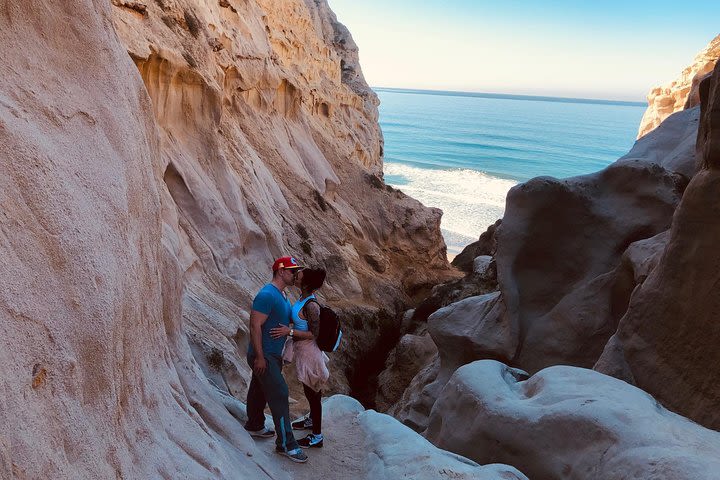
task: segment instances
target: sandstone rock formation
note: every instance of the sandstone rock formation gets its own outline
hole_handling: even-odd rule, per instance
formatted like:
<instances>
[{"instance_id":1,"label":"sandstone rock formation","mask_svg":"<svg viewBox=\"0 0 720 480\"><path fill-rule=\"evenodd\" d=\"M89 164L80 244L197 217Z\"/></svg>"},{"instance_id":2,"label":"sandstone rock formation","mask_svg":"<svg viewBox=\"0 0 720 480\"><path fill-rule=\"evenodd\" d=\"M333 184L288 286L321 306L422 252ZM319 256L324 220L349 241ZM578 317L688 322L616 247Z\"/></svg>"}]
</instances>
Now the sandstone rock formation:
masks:
<instances>
[{"instance_id":1,"label":"sandstone rock formation","mask_svg":"<svg viewBox=\"0 0 720 480\"><path fill-rule=\"evenodd\" d=\"M716 246L720 228L717 194L720 183L720 131L717 126L720 115L720 67L716 67L714 73L701 85L702 113L698 138L698 158L702 169L691 181L674 217L667 245L657 265L634 294L627 312L621 321L613 342L606 350L596 369L617 374L656 396L664 405L708 427L720 430L720 414L717 409L720 387L715 380L720 354L717 346L720 341L720 327L717 321L720 296L715 287L719 280L720 260Z\"/></svg>"},{"instance_id":2,"label":"sandstone rock formation","mask_svg":"<svg viewBox=\"0 0 720 480\"><path fill-rule=\"evenodd\" d=\"M280 479L284 474L266 461L242 427L212 396L189 353L180 322L181 279L175 258L162 241L162 161L150 101L134 66L112 30L109 3L82 0L75 2L50 1L6 3L0 16L0 44L4 53L0 89L0 205L0 345L2 400L0 404L1 441L0 468L3 478L231 478L240 470L249 478L260 478L264 469Z\"/></svg>"},{"instance_id":3,"label":"sandstone rock formation","mask_svg":"<svg viewBox=\"0 0 720 480\"><path fill-rule=\"evenodd\" d=\"M720 35L712 40L706 48L697 55L691 64L683 70L678 78L668 84L653 88L646 97L649 105L641 121L638 134L638 139L656 128L672 113L697 106L700 102L699 91L699 84L713 69L720 55Z\"/></svg>"},{"instance_id":4,"label":"sandstone rock formation","mask_svg":"<svg viewBox=\"0 0 720 480\"><path fill-rule=\"evenodd\" d=\"M457 368L480 358L494 358L508 362L517 348L516 337L504 320L504 306L500 297L500 291L489 294L468 298L452 304L435 312L428 321L428 328L433 340L438 347L439 357L436 362L427 366L418 376L418 381L410 385L397 405L391 412L400 420L418 431L425 431L430 412L440 392Z\"/></svg>"},{"instance_id":5,"label":"sandstone rock formation","mask_svg":"<svg viewBox=\"0 0 720 480\"><path fill-rule=\"evenodd\" d=\"M400 399L415 375L437 355L437 347L428 333L422 335L405 334L389 355L384 368L378 378L378 392L376 398L376 404L378 411L387 411Z\"/></svg>"},{"instance_id":6,"label":"sandstone rock formation","mask_svg":"<svg viewBox=\"0 0 720 480\"><path fill-rule=\"evenodd\" d=\"M164 184L162 188L164 233L184 271L183 315L193 352L206 375L235 395L243 398L249 371L244 359L247 337L247 311L253 294L268 278L272 258L290 251L304 263L325 266L329 278L320 294L349 318L346 348L332 357L333 389L372 400L375 391L360 391L376 377L397 336L395 319L415 292L427 288L449 272L439 231L440 211L426 208L397 191L386 189L381 179L382 136L377 121L377 97L366 84L359 69L357 48L345 27L339 24L325 1L254 1L200 2L189 0L167 0L152 2L114 2L113 20L119 35L135 63L150 96L159 132ZM370 349L378 363L356 368L358 358ZM432 268L419 270L405 259L416 257Z\"/></svg>"},{"instance_id":7,"label":"sandstone rock formation","mask_svg":"<svg viewBox=\"0 0 720 480\"><path fill-rule=\"evenodd\" d=\"M503 220L499 219L493 225L489 226L487 230L481 234L478 240L465 247L461 253L456 256L452 261L452 265L467 273L473 272L473 262L476 257L483 255L493 256L497 247L496 230Z\"/></svg>"},{"instance_id":8,"label":"sandstone rock formation","mask_svg":"<svg viewBox=\"0 0 720 480\"><path fill-rule=\"evenodd\" d=\"M324 297L341 308L354 303L361 319L374 321L375 328L355 332L375 348L383 334L376 312L391 324L412 296L447 275L448 266L439 229L440 213L385 187L380 179L382 142L377 122L376 98L366 86L357 65L357 49L324 2L216 1L167 0L127 2L41 0L9 3L0 9L0 44L4 53L0 91L0 204L0 343L3 399L0 403L0 476L24 478L289 478L276 464L275 455L257 445L242 428L242 413L228 392L241 398L249 376L245 360L248 310L253 293L268 279L272 257L294 252L306 263L323 264L330 273ZM350 351L334 356L339 372L352 368Z\"/></svg>"},{"instance_id":9,"label":"sandstone rock formation","mask_svg":"<svg viewBox=\"0 0 720 480\"><path fill-rule=\"evenodd\" d=\"M481 462L494 461L511 463L532 478L553 479L602 480L612 478L637 478L663 480L715 479L720 465L720 433L706 429L661 407L650 395L619 380L586 369L562 366L546 368L527 380L518 382L511 370L499 362L484 360L461 367L449 381L433 409L427 436L434 444Z\"/></svg>"},{"instance_id":10,"label":"sandstone rock formation","mask_svg":"<svg viewBox=\"0 0 720 480\"><path fill-rule=\"evenodd\" d=\"M511 357L513 364L532 372L559 363L592 367L626 307L630 291L616 288L612 273L626 248L635 241L653 236L668 229L673 212L681 197L685 182L658 164L640 160L620 160L600 173L561 181L548 178L537 178L512 189L508 194L506 214L498 234L498 250L496 256L499 283L509 327L516 338L517 349Z\"/></svg>"},{"instance_id":11,"label":"sandstone rock formation","mask_svg":"<svg viewBox=\"0 0 720 480\"><path fill-rule=\"evenodd\" d=\"M434 480L440 478L455 478L485 480L523 480L527 478L518 470L510 466L493 464L482 466L472 461L438 448L390 416L370 410L365 411L360 403L349 397L337 395L326 400L323 405L326 412L328 444L331 448L311 452L313 465L300 466L291 470L293 478L301 479L322 478L317 469L345 478L376 480L381 479L391 480L408 478Z\"/></svg>"},{"instance_id":12,"label":"sandstone rock formation","mask_svg":"<svg viewBox=\"0 0 720 480\"><path fill-rule=\"evenodd\" d=\"M627 308L632 292L647 276L650 268L657 263L643 256L645 251L656 258L666 236L658 236L653 246L643 246L645 241L666 232L689 179L696 170L694 150L699 107L673 115L655 131L639 140L628 154L601 172L563 180L541 177L515 187L509 192L505 215L495 234L497 245L494 257L499 292L472 300L466 300L437 312L437 321L430 317L429 330L441 354L437 369L423 369L424 382L412 382L392 412L402 421L421 432L427 425L427 415L444 384L459 366L478 359L496 359L532 373L554 364L568 364L591 368L599 358ZM466 310L472 302L478 307Z\"/></svg>"}]
</instances>

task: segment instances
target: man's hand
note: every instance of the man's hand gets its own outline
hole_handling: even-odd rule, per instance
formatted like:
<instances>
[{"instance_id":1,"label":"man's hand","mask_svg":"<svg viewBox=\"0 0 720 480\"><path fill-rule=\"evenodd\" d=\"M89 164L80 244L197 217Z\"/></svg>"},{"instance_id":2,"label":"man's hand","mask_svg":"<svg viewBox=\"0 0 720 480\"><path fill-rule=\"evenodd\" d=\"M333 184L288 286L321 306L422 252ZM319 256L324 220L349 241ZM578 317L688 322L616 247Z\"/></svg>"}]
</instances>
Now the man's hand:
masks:
<instances>
[{"instance_id":1,"label":"man's hand","mask_svg":"<svg viewBox=\"0 0 720 480\"><path fill-rule=\"evenodd\" d=\"M282 324L276 327L275 327L270 330L270 334L271 338L275 339L283 337L285 337L289 334L290 330L289 326L283 325Z\"/></svg>"},{"instance_id":2,"label":"man's hand","mask_svg":"<svg viewBox=\"0 0 720 480\"><path fill-rule=\"evenodd\" d=\"M265 356L257 356L254 361L253 368L254 373L259 376L264 374L267 368L267 363L264 357Z\"/></svg>"}]
</instances>

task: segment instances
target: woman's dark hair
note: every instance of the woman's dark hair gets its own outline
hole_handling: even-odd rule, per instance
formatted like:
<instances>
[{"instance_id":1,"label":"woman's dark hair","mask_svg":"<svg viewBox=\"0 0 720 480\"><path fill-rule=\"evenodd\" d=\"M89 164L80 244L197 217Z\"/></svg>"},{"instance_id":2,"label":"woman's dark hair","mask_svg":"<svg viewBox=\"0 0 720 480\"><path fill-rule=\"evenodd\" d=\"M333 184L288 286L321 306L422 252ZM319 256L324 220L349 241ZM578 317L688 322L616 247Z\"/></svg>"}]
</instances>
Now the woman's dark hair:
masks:
<instances>
[{"instance_id":1,"label":"woman's dark hair","mask_svg":"<svg viewBox=\"0 0 720 480\"><path fill-rule=\"evenodd\" d=\"M307 268L303 269L303 276L301 282L301 288L306 289L312 292L320 288L323 284L325 280L326 276L326 272L324 269L315 267L317 268Z\"/></svg>"}]
</instances>

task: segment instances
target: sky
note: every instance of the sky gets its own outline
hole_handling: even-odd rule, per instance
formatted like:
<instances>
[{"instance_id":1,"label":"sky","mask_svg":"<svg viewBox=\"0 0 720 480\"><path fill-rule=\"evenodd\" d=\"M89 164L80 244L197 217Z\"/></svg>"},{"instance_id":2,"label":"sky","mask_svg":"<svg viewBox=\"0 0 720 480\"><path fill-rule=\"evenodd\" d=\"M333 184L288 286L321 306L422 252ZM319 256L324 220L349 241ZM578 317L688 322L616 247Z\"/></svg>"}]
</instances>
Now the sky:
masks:
<instances>
[{"instance_id":1,"label":"sky","mask_svg":"<svg viewBox=\"0 0 720 480\"><path fill-rule=\"evenodd\" d=\"M448 90L643 101L651 88L673 80L720 31L720 0L697 0L688 4L679 1L611 0L596 1L578 0L537 1L523 0L327 0L340 21L349 28L360 50L360 62L367 81L373 87Z\"/></svg>"}]
</instances>

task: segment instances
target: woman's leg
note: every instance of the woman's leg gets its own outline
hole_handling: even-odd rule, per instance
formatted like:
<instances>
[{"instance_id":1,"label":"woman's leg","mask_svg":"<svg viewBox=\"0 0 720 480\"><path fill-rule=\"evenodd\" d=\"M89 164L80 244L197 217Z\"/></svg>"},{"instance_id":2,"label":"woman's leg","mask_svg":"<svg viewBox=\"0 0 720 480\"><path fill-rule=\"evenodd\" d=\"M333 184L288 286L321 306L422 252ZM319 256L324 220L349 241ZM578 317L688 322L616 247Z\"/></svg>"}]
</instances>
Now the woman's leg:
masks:
<instances>
[{"instance_id":1,"label":"woman's leg","mask_svg":"<svg viewBox=\"0 0 720 480\"><path fill-rule=\"evenodd\" d=\"M322 407L321 402L322 392L320 391L316 392L305 384L303 384L303 389L310 406L310 417L312 421L312 434L318 435L322 433Z\"/></svg>"}]
</instances>

